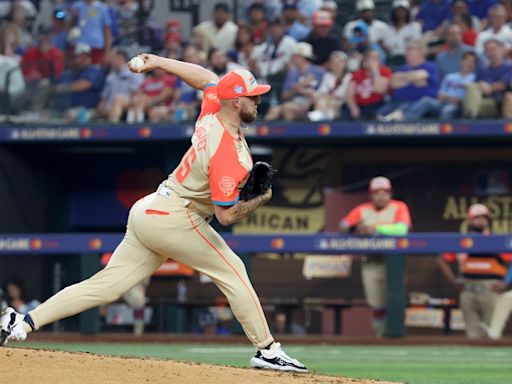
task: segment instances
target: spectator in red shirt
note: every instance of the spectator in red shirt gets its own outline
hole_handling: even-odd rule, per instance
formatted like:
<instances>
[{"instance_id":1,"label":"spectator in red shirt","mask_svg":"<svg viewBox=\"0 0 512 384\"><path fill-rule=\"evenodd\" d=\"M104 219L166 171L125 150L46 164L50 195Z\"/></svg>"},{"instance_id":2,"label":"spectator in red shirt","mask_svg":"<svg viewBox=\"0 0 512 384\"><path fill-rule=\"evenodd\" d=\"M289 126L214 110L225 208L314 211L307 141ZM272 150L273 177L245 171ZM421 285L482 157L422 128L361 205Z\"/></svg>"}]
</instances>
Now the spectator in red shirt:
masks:
<instances>
[{"instance_id":1,"label":"spectator in red shirt","mask_svg":"<svg viewBox=\"0 0 512 384\"><path fill-rule=\"evenodd\" d=\"M60 77L64 71L64 55L62 51L53 45L51 37L51 30L48 28L42 27L39 32L39 40L37 45L27 49L23 55L21 65L24 76L27 81L34 80L47 79L52 80L60 78Z\"/></svg>"},{"instance_id":2,"label":"spectator in red shirt","mask_svg":"<svg viewBox=\"0 0 512 384\"><path fill-rule=\"evenodd\" d=\"M41 111L47 107L51 91L51 83L60 78L64 71L65 56L63 52L52 44L51 30L44 27L40 29L39 35L38 44L27 49L23 55L21 63L21 68L25 79L28 92L30 95L30 109L34 111Z\"/></svg>"},{"instance_id":3,"label":"spectator in red shirt","mask_svg":"<svg viewBox=\"0 0 512 384\"><path fill-rule=\"evenodd\" d=\"M476 43L476 40L478 36L478 32L474 29L472 19L469 14L456 14L454 16L453 23L461 27L463 33L462 40L464 44L474 47Z\"/></svg>"},{"instance_id":4,"label":"spectator in red shirt","mask_svg":"<svg viewBox=\"0 0 512 384\"><path fill-rule=\"evenodd\" d=\"M163 117L169 113L169 108L172 108L173 101L178 100L179 96L176 90L176 77L168 74L160 69L155 69L144 81L141 86L140 91L133 96L130 107L127 114L127 120L130 124L134 122L141 123L144 119L146 113L150 121L155 122L161 121Z\"/></svg>"},{"instance_id":5,"label":"spectator in red shirt","mask_svg":"<svg viewBox=\"0 0 512 384\"><path fill-rule=\"evenodd\" d=\"M376 50L370 49L365 54L361 64L361 68L352 74L352 79L348 87L346 105L344 109L344 115L346 119L355 120L362 119L369 120L374 118L377 110L381 107L384 102L385 95L389 93L392 74L392 70L380 63L380 55Z\"/></svg>"}]
</instances>

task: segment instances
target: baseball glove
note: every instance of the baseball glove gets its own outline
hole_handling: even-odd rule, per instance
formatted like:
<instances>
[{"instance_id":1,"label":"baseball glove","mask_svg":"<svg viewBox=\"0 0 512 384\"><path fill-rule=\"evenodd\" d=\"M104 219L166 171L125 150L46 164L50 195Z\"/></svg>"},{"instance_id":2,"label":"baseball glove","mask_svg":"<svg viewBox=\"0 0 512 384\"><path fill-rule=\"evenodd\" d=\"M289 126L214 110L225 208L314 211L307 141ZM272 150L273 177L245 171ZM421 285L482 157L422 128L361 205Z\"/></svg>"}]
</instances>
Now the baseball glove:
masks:
<instances>
[{"instance_id":1,"label":"baseball glove","mask_svg":"<svg viewBox=\"0 0 512 384\"><path fill-rule=\"evenodd\" d=\"M260 162L255 163L249 175L248 179L246 183L240 192L240 199L243 201L247 201L265 193L271 188L272 184L272 179L274 175L277 171L274 170L271 165L265 162Z\"/></svg>"}]
</instances>

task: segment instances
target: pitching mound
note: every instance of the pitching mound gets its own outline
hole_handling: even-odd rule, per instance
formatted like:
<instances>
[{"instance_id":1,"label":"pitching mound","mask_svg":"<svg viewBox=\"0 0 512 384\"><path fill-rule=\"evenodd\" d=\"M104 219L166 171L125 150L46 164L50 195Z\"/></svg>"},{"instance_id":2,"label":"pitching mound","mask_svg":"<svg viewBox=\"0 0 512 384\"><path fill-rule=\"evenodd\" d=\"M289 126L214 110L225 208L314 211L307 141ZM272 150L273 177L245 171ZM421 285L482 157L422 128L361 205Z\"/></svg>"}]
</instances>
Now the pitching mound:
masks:
<instances>
[{"instance_id":1,"label":"pitching mound","mask_svg":"<svg viewBox=\"0 0 512 384\"><path fill-rule=\"evenodd\" d=\"M248 369L150 359L117 357L97 355L85 353L73 353L56 351L8 348L0 348L0 365L2 373L2 382L8 383L69 384L118 383L127 384L136 383L167 384L171 383L182 384L214 383L253 384L259 383L272 384L306 384L332 383L341 384L387 384L370 380L361 380L306 374L288 374Z\"/></svg>"}]
</instances>

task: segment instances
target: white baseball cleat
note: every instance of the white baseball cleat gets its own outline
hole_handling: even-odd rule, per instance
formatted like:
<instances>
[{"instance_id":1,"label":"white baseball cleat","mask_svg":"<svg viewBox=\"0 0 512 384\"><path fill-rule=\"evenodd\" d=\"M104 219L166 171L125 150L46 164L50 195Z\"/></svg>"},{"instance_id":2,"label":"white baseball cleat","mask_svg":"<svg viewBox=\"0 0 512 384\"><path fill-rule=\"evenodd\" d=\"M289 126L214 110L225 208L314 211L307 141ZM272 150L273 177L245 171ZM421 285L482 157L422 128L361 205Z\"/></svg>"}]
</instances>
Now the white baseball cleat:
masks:
<instances>
[{"instance_id":1,"label":"white baseball cleat","mask_svg":"<svg viewBox=\"0 0 512 384\"><path fill-rule=\"evenodd\" d=\"M479 325L480 329L484 332L485 336L492 340L499 340L501 339L500 335L496 334L486 323L482 322L480 322Z\"/></svg>"},{"instance_id":2,"label":"white baseball cleat","mask_svg":"<svg viewBox=\"0 0 512 384\"><path fill-rule=\"evenodd\" d=\"M9 307L2 312L0 319L0 346L6 345L8 341L22 341L27 338L27 334L23 327L23 315L19 314L13 308Z\"/></svg>"},{"instance_id":3,"label":"white baseball cleat","mask_svg":"<svg viewBox=\"0 0 512 384\"><path fill-rule=\"evenodd\" d=\"M308 372L308 369L301 363L297 360L290 357L282 350L280 343L274 342L269 349L262 349L257 351L255 355L251 358L250 363L252 368L266 369L293 372Z\"/></svg>"}]
</instances>

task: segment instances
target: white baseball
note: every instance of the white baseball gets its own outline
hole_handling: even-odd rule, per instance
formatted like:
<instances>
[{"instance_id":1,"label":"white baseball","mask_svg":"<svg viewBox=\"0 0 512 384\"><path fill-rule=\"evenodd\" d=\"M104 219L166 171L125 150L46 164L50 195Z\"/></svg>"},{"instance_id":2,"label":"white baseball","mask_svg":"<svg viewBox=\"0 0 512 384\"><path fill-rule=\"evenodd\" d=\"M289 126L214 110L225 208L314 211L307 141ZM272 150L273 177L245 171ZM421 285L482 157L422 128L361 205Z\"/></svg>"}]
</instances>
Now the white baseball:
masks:
<instances>
[{"instance_id":1,"label":"white baseball","mask_svg":"<svg viewBox=\"0 0 512 384\"><path fill-rule=\"evenodd\" d=\"M138 72L139 72L144 64L144 60L140 57L138 56L134 56L130 61L130 67L134 70Z\"/></svg>"}]
</instances>

